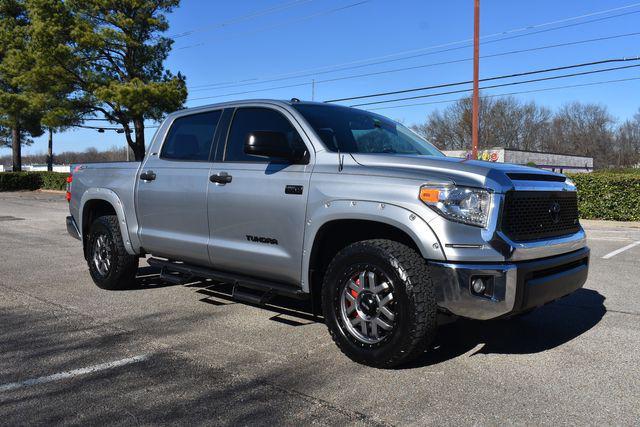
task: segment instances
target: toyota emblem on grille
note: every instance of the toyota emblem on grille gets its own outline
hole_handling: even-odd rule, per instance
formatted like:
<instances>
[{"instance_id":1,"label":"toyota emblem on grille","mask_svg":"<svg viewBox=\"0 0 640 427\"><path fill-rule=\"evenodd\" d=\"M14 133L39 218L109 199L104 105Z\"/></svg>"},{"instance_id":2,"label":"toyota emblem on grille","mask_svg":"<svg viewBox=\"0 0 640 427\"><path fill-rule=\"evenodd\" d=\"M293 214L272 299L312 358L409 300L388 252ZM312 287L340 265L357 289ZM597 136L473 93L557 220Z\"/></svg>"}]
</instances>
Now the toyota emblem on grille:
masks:
<instances>
[{"instance_id":1,"label":"toyota emblem on grille","mask_svg":"<svg viewBox=\"0 0 640 427\"><path fill-rule=\"evenodd\" d=\"M560 216L561 208L560 204L556 201L552 202L549 208L549 212L551 219L554 224L557 224L560 220Z\"/></svg>"}]
</instances>

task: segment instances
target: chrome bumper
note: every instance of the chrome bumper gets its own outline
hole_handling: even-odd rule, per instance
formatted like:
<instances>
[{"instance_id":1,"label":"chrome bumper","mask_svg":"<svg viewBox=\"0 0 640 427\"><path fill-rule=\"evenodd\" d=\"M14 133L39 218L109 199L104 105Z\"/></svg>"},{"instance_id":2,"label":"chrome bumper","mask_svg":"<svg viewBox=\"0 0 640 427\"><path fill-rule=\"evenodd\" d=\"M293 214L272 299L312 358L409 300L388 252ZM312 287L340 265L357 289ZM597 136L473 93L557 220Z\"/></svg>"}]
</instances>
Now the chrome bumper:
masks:
<instances>
[{"instance_id":1,"label":"chrome bumper","mask_svg":"<svg viewBox=\"0 0 640 427\"><path fill-rule=\"evenodd\" d=\"M570 235L546 239L541 241L525 242L514 242L501 232L496 233L502 242L506 244L510 252L509 261L519 261L530 260L553 256L577 250L586 246L587 242L586 234L582 228L577 232Z\"/></svg>"},{"instance_id":2,"label":"chrome bumper","mask_svg":"<svg viewBox=\"0 0 640 427\"><path fill-rule=\"evenodd\" d=\"M71 216L67 216L66 218L66 222L67 230L69 234L70 235L76 239L81 240L81 235L79 231L78 227L73 217Z\"/></svg>"},{"instance_id":3,"label":"chrome bumper","mask_svg":"<svg viewBox=\"0 0 640 427\"><path fill-rule=\"evenodd\" d=\"M512 315L540 306L569 294L583 286L587 279L590 249L586 247L573 252L548 258L529 261L494 264L430 262L434 282L437 287L438 306L451 313L464 317L481 320L485 320ZM486 295L473 294L471 283L474 278L482 278L487 282L489 291Z\"/></svg>"}]
</instances>

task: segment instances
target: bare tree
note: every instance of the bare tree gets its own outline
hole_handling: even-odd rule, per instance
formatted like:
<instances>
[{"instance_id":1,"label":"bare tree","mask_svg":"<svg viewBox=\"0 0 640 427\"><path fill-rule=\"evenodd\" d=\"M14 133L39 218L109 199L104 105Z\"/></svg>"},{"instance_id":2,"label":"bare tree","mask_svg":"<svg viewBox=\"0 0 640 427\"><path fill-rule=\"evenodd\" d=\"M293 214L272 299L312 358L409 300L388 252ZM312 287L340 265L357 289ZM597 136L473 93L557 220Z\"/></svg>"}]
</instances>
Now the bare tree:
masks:
<instances>
[{"instance_id":1,"label":"bare tree","mask_svg":"<svg viewBox=\"0 0 640 427\"><path fill-rule=\"evenodd\" d=\"M95 162L102 162L125 161L127 156L126 151L129 147L118 147L114 146L109 149L104 151L99 151L95 148L91 147L81 152L71 151L56 153L55 158L57 163L62 164L84 163ZM23 163L28 164L45 164L47 161L47 153L40 153L42 154L23 155ZM0 164L7 166L11 165L12 159L10 155L0 157Z\"/></svg>"},{"instance_id":2,"label":"bare tree","mask_svg":"<svg viewBox=\"0 0 640 427\"><path fill-rule=\"evenodd\" d=\"M436 111L429 115L426 122L422 124L412 126L411 128L441 149L460 150L470 147L472 135L472 100L469 96L459 100L441 112ZM491 146L491 143L486 143L490 138L488 132L492 129L486 125L488 114L492 107L493 103L490 98L480 98L480 140L483 147Z\"/></svg>"},{"instance_id":3,"label":"bare tree","mask_svg":"<svg viewBox=\"0 0 640 427\"><path fill-rule=\"evenodd\" d=\"M615 156L616 166L623 167L636 166L640 164L640 109L633 119L626 120L619 126L616 133Z\"/></svg>"},{"instance_id":4,"label":"bare tree","mask_svg":"<svg viewBox=\"0 0 640 427\"><path fill-rule=\"evenodd\" d=\"M487 148L497 146L516 149L537 149L541 146L540 141L548 137L551 120L551 113L549 109L538 106L533 102L523 104L513 97L495 98L483 97L480 104L480 148ZM467 97L460 100L442 111L436 111L429 115L424 124L414 125L413 129L428 139L441 149L466 149L470 147L471 141L471 117L472 103L471 98Z\"/></svg>"},{"instance_id":5,"label":"bare tree","mask_svg":"<svg viewBox=\"0 0 640 427\"><path fill-rule=\"evenodd\" d=\"M547 146L542 148L547 151L589 156L594 158L594 167L606 167L613 164L615 137L614 127L615 120L610 114L605 106L596 104L585 104L577 102L564 105L555 115L552 124L550 137L546 142Z\"/></svg>"}]
</instances>

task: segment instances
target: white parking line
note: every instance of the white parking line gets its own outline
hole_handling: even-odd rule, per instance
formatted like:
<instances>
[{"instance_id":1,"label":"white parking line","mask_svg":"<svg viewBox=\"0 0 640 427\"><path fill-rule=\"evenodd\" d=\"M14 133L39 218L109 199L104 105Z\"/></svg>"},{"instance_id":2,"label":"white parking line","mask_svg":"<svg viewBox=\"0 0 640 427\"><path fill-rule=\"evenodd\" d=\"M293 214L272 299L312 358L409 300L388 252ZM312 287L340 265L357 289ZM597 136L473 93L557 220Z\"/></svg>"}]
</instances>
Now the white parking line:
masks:
<instances>
[{"instance_id":1,"label":"white parking line","mask_svg":"<svg viewBox=\"0 0 640 427\"><path fill-rule=\"evenodd\" d=\"M148 359L149 355L141 355L106 363L95 365L84 368L68 371L58 373L48 376L30 379L20 382L8 383L0 386L0 392L4 392L20 388L71 378L96 372L115 368L130 364L141 362Z\"/></svg>"},{"instance_id":2,"label":"white parking line","mask_svg":"<svg viewBox=\"0 0 640 427\"><path fill-rule=\"evenodd\" d=\"M609 259L623 252L636 246L640 245L640 240L635 242L621 248L611 252L603 256L602 259Z\"/></svg>"}]
</instances>

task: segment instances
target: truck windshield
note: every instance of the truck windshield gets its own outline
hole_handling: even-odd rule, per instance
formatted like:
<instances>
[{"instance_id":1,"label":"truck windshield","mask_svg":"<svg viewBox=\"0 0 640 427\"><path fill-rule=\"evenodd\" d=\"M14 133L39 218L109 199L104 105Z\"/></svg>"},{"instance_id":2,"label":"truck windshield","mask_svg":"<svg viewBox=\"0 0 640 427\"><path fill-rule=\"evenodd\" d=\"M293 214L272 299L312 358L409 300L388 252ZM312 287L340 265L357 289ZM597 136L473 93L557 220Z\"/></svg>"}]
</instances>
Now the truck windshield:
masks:
<instances>
[{"instance_id":1,"label":"truck windshield","mask_svg":"<svg viewBox=\"0 0 640 427\"><path fill-rule=\"evenodd\" d=\"M445 156L439 150L413 132L400 124L382 116L353 108L332 105L310 104L293 104L294 108L298 110L314 129L317 134L323 141L328 150L336 152L363 153L411 154L416 155Z\"/></svg>"}]
</instances>

